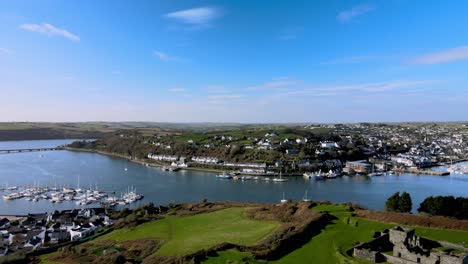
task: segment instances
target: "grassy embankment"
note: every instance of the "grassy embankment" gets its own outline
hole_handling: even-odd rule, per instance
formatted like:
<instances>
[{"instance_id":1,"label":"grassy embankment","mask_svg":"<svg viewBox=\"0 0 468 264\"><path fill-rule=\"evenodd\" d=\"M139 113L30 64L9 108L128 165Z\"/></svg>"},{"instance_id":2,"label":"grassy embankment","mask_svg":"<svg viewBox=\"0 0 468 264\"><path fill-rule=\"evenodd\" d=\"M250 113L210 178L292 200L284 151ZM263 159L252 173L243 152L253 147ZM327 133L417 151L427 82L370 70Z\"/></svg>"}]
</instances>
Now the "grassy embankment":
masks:
<instances>
[{"instance_id":1,"label":"grassy embankment","mask_svg":"<svg viewBox=\"0 0 468 264\"><path fill-rule=\"evenodd\" d=\"M185 217L180 217L170 216L164 219L157 221L143 224L133 229L121 229L99 238L101 240L114 240L118 242L143 238L158 238L164 240L164 245L155 253L158 255L183 255L193 253L199 250L210 247L222 242L229 242L244 245L252 245L276 229L280 223L272 222L258 221L247 219L244 215L245 208L230 208L214 212Z\"/></svg>"},{"instance_id":2,"label":"grassy embankment","mask_svg":"<svg viewBox=\"0 0 468 264\"><path fill-rule=\"evenodd\" d=\"M116 230L108 234L98 238L95 242L112 240L116 241L115 246L118 247L120 243L127 241L148 238L155 238L163 241L163 246L154 254L162 256L168 256L175 255L180 256L196 252L202 249L208 248L222 242L229 242L244 245L253 245L279 227L281 223L269 221L260 221L248 219L245 215L246 208L235 207L218 211L190 216L169 216L163 219L147 223L142 224L134 228L127 228ZM58 263L56 262L50 262L54 253L41 256L41 263Z\"/></svg>"},{"instance_id":3,"label":"grassy embankment","mask_svg":"<svg viewBox=\"0 0 468 264\"><path fill-rule=\"evenodd\" d=\"M163 241L163 246L153 254L161 256L182 255L193 253L199 250L208 248L222 242L230 242L242 245L253 245L272 232L281 225L276 222L258 221L247 219L244 214L246 209L237 207L214 212L182 217L170 216L158 221L143 224L131 229L123 228L101 237L96 241L116 241L116 246L126 241L148 238L156 238ZM316 236L311 239L308 243L275 262L278 263L302 263L309 260L313 260L317 263L366 263L368 262L350 257L347 252L357 243L371 240L374 232L395 226L397 224L379 222L353 216L347 205L320 205L311 209L323 212L328 212L337 218ZM468 245L468 232L421 227L415 227L417 235L435 240L442 240L466 246ZM255 260L250 253L246 253L235 250L219 251L217 256L208 258L204 263L268 263L265 261ZM42 256L43 263L52 263L48 257L53 255Z\"/></svg>"},{"instance_id":4,"label":"grassy embankment","mask_svg":"<svg viewBox=\"0 0 468 264\"><path fill-rule=\"evenodd\" d=\"M372 239L374 232L383 230L395 226L395 224L385 223L369 220L352 216L347 205L320 205L313 208L313 210L328 212L338 218L318 235L312 238L308 243L277 261L276 263L301 263L312 260L316 263L368 263L368 262L353 258L348 255L346 251L352 248L358 242L364 242ZM468 246L468 232L460 231L420 227L416 227L416 234L434 240L442 240ZM220 252L219 256L210 258L205 263L226 263L230 260L238 261L241 264L243 260L252 263L250 254L232 250L230 251Z\"/></svg>"}]
</instances>

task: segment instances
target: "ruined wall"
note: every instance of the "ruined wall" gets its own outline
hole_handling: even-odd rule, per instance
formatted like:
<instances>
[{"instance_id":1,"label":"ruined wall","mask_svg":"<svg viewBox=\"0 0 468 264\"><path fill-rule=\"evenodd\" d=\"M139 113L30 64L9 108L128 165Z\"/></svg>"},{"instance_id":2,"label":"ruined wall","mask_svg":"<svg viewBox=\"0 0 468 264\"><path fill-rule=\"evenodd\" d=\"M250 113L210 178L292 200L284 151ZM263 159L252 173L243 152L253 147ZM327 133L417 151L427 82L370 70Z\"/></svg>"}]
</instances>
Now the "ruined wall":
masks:
<instances>
[{"instance_id":1,"label":"ruined wall","mask_svg":"<svg viewBox=\"0 0 468 264\"><path fill-rule=\"evenodd\" d=\"M354 257L364 259L373 263L376 263L378 259L377 255L378 253L379 252L368 250L370 249L364 248L354 248L353 255Z\"/></svg>"},{"instance_id":2,"label":"ruined wall","mask_svg":"<svg viewBox=\"0 0 468 264\"><path fill-rule=\"evenodd\" d=\"M438 257L434 254L430 254L429 256L409 251L404 244L400 243L394 246L393 255L395 257L401 258L405 260L412 261L408 263L418 263L429 264L433 264L437 263L438 259Z\"/></svg>"},{"instance_id":3,"label":"ruined wall","mask_svg":"<svg viewBox=\"0 0 468 264\"><path fill-rule=\"evenodd\" d=\"M399 243L404 243L408 237L412 237L410 236L414 235L414 230L404 230L400 227L396 227L389 230L389 239L391 243L395 245Z\"/></svg>"},{"instance_id":4,"label":"ruined wall","mask_svg":"<svg viewBox=\"0 0 468 264\"><path fill-rule=\"evenodd\" d=\"M388 263L397 264L413 264L418 262L414 262L406 260L400 258L385 254L383 254L383 255Z\"/></svg>"},{"instance_id":5,"label":"ruined wall","mask_svg":"<svg viewBox=\"0 0 468 264\"><path fill-rule=\"evenodd\" d=\"M459 250L468 252L468 248L466 248L460 245L444 241L438 241L440 245L445 246L443 247L451 248Z\"/></svg>"},{"instance_id":6,"label":"ruined wall","mask_svg":"<svg viewBox=\"0 0 468 264\"><path fill-rule=\"evenodd\" d=\"M462 257L449 255L442 255L441 258L441 262L439 263L448 264L468 264L468 256L465 256L464 259Z\"/></svg>"}]
</instances>

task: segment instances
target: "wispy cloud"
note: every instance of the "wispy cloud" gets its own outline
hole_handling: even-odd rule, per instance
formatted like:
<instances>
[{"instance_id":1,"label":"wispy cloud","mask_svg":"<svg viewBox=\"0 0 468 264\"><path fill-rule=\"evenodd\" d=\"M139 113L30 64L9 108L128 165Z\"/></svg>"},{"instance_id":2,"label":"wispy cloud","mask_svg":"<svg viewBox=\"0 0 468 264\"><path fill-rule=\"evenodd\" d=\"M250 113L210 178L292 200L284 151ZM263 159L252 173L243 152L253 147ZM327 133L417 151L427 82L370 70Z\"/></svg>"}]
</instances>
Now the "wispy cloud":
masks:
<instances>
[{"instance_id":1,"label":"wispy cloud","mask_svg":"<svg viewBox=\"0 0 468 264\"><path fill-rule=\"evenodd\" d=\"M207 96L208 102L212 104L223 104L223 105L228 103L239 102L247 97L247 95L243 94L221 94L217 95L211 95Z\"/></svg>"},{"instance_id":2,"label":"wispy cloud","mask_svg":"<svg viewBox=\"0 0 468 264\"><path fill-rule=\"evenodd\" d=\"M220 94L227 93L231 93L232 91L221 85L212 85L205 88L205 90L209 93L216 93L214 94L222 93Z\"/></svg>"},{"instance_id":3,"label":"wispy cloud","mask_svg":"<svg viewBox=\"0 0 468 264\"><path fill-rule=\"evenodd\" d=\"M25 30L42 34L49 36L60 36L68 39L74 41L80 41L80 37L64 29L61 29L47 23L43 23L42 25L38 24L23 24L19 27Z\"/></svg>"},{"instance_id":4,"label":"wispy cloud","mask_svg":"<svg viewBox=\"0 0 468 264\"><path fill-rule=\"evenodd\" d=\"M450 49L440 51L423 55L414 59L412 63L419 64L436 64L452 62L466 60L468 60L468 46L460 46L462 47L458 47Z\"/></svg>"},{"instance_id":5,"label":"wispy cloud","mask_svg":"<svg viewBox=\"0 0 468 264\"><path fill-rule=\"evenodd\" d=\"M161 60L166 61L168 61L170 59L169 55L166 54L166 53L159 51L154 51L153 54Z\"/></svg>"},{"instance_id":6,"label":"wispy cloud","mask_svg":"<svg viewBox=\"0 0 468 264\"><path fill-rule=\"evenodd\" d=\"M352 8L348 10L344 10L340 12L337 16L337 20L343 23L348 22L357 17L367 13L375 10L375 7L371 5L365 4L361 5L359 5Z\"/></svg>"},{"instance_id":7,"label":"wispy cloud","mask_svg":"<svg viewBox=\"0 0 468 264\"><path fill-rule=\"evenodd\" d=\"M167 90L170 92L177 93L179 93L187 91L183 88L172 88Z\"/></svg>"},{"instance_id":8,"label":"wispy cloud","mask_svg":"<svg viewBox=\"0 0 468 264\"><path fill-rule=\"evenodd\" d=\"M266 90L268 91L273 89L277 89L290 88L294 86L296 86L302 83L302 81L300 80L291 79L287 77L280 77L282 78L278 78L271 80L273 81L266 82L262 84L245 88L246 90L255 91Z\"/></svg>"},{"instance_id":9,"label":"wispy cloud","mask_svg":"<svg viewBox=\"0 0 468 264\"><path fill-rule=\"evenodd\" d=\"M199 7L197 8L187 9L169 13L165 15L165 17L190 25L199 27L209 25L213 22L212 21L221 16L221 12L219 8L213 7Z\"/></svg>"},{"instance_id":10,"label":"wispy cloud","mask_svg":"<svg viewBox=\"0 0 468 264\"><path fill-rule=\"evenodd\" d=\"M371 55L361 55L357 56L351 56L333 59L328 61L323 62L322 64L328 64L332 65L337 64L352 64L368 62L372 62L382 60L387 60L391 58L392 57L387 56Z\"/></svg>"},{"instance_id":11,"label":"wispy cloud","mask_svg":"<svg viewBox=\"0 0 468 264\"><path fill-rule=\"evenodd\" d=\"M6 54L10 53L10 50L5 48L1 48L0 46L0 53L2 53Z\"/></svg>"},{"instance_id":12,"label":"wispy cloud","mask_svg":"<svg viewBox=\"0 0 468 264\"><path fill-rule=\"evenodd\" d=\"M360 92L383 92L402 88L411 87L424 86L431 85L439 81L433 80L397 80L395 81L379 82L342 85L327 86L318 88L318 90L325 91Z\"/></svg>"}]
</instances>

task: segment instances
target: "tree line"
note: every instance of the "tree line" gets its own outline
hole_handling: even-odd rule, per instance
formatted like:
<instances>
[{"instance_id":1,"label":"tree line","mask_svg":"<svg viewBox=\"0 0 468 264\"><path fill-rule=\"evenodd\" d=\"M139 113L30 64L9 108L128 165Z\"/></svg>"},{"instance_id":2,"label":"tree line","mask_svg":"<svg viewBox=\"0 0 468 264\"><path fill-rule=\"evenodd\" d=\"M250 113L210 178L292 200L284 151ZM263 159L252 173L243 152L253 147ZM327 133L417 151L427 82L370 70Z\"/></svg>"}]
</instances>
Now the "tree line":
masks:
<instances>
[{"instance_id":1,"label":"tree line","mask_svg":"<svg viewBox=\"0 0 468 264\"><path fill-rule=\"evenodd\" d=\"M468 219L468 198L461 197L447 196L429 196L422 202L417 210L420 213L426 213L426 214L443 216L452 217L459 219ZM413 206L411 196L407 192L403 192L400 196L400 192L397 192L388 198L385 204L385 209L390 212L409 213L411 212Z\"/></svg>"}]
</instances>

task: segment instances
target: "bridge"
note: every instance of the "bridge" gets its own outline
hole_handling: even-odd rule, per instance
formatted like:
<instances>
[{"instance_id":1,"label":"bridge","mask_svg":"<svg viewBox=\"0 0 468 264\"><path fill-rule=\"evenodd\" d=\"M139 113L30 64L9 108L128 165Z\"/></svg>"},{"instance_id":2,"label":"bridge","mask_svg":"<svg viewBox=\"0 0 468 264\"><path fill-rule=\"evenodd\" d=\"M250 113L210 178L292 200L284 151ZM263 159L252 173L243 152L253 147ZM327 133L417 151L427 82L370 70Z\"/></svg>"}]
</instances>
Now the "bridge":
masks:
<instances>
[{"instance_id":1,"label":"bridge","mask_svg":"<svg viewBox=\"0 0 468 264\"><path fill-rule=\"evenodd\" d=\"M31 152L35 152L50 151L54 151L63 150L63 148L59 147L54 147L52 148L32 148L14 149L0 149L0 154L16 153Z\"/></svg>"}]
</instances>

